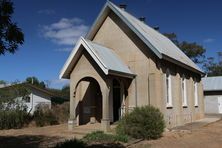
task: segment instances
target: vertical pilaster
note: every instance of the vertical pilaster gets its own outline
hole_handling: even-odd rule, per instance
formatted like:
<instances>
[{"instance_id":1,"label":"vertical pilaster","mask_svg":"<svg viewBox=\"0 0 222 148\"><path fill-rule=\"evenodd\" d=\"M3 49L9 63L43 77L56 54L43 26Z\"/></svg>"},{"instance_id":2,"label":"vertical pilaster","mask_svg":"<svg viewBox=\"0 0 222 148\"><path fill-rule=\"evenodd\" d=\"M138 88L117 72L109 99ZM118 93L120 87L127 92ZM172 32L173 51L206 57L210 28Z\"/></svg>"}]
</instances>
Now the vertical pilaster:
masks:
<instances>
[{"instance_id":1,"label":"vertical pilaster","mask_svg":"<svg viewBox=\"0 0 222 148\"><path fill-rule=\"evenodd\" d=\"M110 90L110 86L109 86L105 88L102 88L102 109L103 107L102 111L103 110L102 116L101 127L102 125L102 130L106 132L110 130L110 117L109 113L110 115L109 111L110 113L109 104L109 97L111 92Z\"/></svg>"},{"instance_id":2,"label":"vertical pilaster","mask_svg":"<svg viewBox=\"0 0 222 148\"><path fill-rule=\"evenodd\" d=\"M76 106L75 101L76 103L75 97L75 93L71 93L73 92L70 90L71 94L70 92L70 115L68 123L68 130L73 130L73 128L77 125L76 120Z\"/></svg>"}]
</instances>

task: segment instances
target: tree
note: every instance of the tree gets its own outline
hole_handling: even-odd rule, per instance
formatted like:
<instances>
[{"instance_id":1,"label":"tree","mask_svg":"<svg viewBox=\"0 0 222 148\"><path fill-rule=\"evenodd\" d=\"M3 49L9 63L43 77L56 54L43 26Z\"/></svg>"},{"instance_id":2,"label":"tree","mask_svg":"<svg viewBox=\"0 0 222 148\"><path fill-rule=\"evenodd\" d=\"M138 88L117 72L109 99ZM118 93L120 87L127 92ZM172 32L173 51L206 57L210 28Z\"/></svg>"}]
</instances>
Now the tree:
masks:
<instances>
[{"instance_id":1,"label":"tree","mask_svg":"<svg viewBox=\"0 0 222 148\"><path fill-rule=\"evenodd\" d=\"M198 44L195 42L190 42L192 43L185 41L181 41L183 42L178 41L177 36L175 33L164 33L165 36L169 38L172 42L180 48L192 61L198 64L202 64L203 63L205 59L205 55L206 49L202 46Z\"/></svg>"},{"instance_id":2,"label":"tree","mask_svg":"<svg viewBox=\"0 0 222 148\"><path fill-rule=\"evenodd\" d=\"M62 87L62 89L49 88L47 89L55 95L55 97L52 97L52 102L56 104L61 104L67 101L69 101L70 97L70 87L67 85L66 85Z\"/></svg>"},{"instance_id":3,"label":"tree","mask_svg":"<svg viewBox=\"0 0 222 148\"><path fill-rule=\"evenodd\" d=\"M67 85L63 86L63 88L61 90L62 97L69 100L70 96L70 86L68 85Z\"/></svg>"},{"instance_id":4,"label":"tree","mask_svg":"<svg viewBox=\"0 0 222 148\"><path fill-rule=\"evenodd\" d=\"M34 77L28 77L26 78L26 82L39 87L44 88L46 87L45 83L43 81L39 81L38 78L37 78L33 76Z\"/></svg>"},{"instance_id":5,"label":"tree","mask_svg":"<svg viewBox=\"0 0 222 148\"><path fill-rule=\"evenodd\" d=\"M204 64L204 67L206 72L208 76L221 76L222 74L222 52L218 52L218 60L219 61L215 62L215 59L212 57L207 58L207 60Z\"/></svg>"},{"instance_id":6,"label":"tree","mask_svg":"<svg viewBox=\"0 0 222 148\"><path fill-rule=\"evenodd\" d=\"M0 84L7 84L6 81L2 80L0 80Z\"/></svg>"},{"instance_id":7,"label":"tree","mask_svg":"<svg viewBox=\"0 0 222 148\"><path fill-rule=\"evenodd\" d=\"M22 31L17 25L16 23L12 22L11 17L14 11L13 3L9 0L0 0L0 55L5 54L5 52L14 53L18 48L18 46L23 44L24 40L24 35Z\"/></svg>"}]
</instances>

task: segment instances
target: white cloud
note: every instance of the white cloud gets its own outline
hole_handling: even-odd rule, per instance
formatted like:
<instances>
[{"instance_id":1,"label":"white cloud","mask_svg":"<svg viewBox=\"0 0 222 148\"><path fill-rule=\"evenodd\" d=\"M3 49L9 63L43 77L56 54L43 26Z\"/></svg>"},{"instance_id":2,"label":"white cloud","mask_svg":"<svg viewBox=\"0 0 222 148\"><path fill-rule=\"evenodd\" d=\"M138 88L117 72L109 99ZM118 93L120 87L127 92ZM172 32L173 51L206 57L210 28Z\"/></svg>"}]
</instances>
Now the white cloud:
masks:
<instances>
[{"instance_id":1,"label":"white cloud","mask_svg":"<svg viewBox=\"0 0 222 148\"><path fill-rule=\"evenodd\" d=\"M89 28L90 27L84 24L83 25L83 20L79 18L73 18L71 19L63 18L58 21L58 22L50 24L51 25L46 25L42 27L42 33L45 38L49 39L55 43L61 45L74 45L80 36L82 36L86 34Z\"/></svg>"},{"instance_id":2,"label":"white cloud","mask_svg":"<svg viewBox=\"0 0 222 148\"><path fill-rule=\"evenodd\" d=\"M212 38L206 38L206 40L205 38L203 42L208 43L214 42L216 40Z\"/></svg>"},{"instance_id":3,"label":"white cloud","mask_svg":"<svg viewBox=\"0 0 222 148\"><path fill-rule=\"evenodd\" d=\"M55 11L51 9L42 9L44 10L40 10L36 13L41 14L50 15L55 14Z\"/></svg>"},{"instance_id":4,"label":"white cloud","mask_svg":"<svg viewBox=\"0 0 222 148\"><path fill-rule=\"evenodd\" d=\"M74 48L70 47L64 47L66 48L61 48L55 49L55 51L64 52L69 52Z\"/></svg>"}]
</instances>

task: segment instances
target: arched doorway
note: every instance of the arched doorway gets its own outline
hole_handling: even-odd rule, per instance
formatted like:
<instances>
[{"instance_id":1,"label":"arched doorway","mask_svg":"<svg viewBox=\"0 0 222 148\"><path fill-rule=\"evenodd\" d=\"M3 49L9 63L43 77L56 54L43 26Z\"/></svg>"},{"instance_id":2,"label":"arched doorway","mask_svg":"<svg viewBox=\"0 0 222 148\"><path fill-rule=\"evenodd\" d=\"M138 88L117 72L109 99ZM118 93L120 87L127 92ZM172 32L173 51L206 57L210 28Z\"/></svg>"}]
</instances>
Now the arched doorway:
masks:
<instances>
[{"instance_id":1,"label":"arched doorway","mask_svg":"<svg viewBox=\"0 0 222 148\"><path fill-rule=\"evenodd\" d=\"M75 91L75 97L77 102L76 113L77 121L79 125L87 124L88 123L92 123L101 122L102 116L102 95L99 83L93 78L91 77L85 77L78 82Z\"/></svg>"},{"instance_id":2,"label":"arched doorway","mask_svg":"<svg viewBox=\"0 0 222 148\"><path fill-rule=\"evenodd\" d=\"M118 80L114 79L113 82L113 122L115 122L119 120L120 119L121 111L121 100L122 102L121 93L121 88L120 84Z\"/></svg>"}]
</instances>

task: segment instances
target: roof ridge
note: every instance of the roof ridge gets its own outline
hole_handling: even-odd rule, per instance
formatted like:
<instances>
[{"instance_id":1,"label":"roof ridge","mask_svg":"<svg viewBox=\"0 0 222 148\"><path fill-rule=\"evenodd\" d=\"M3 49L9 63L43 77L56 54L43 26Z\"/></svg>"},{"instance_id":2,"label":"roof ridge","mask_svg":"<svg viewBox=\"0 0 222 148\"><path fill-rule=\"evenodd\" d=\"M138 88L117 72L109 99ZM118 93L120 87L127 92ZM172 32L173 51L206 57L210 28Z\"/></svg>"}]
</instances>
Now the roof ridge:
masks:
<instances>
[{"instance_id":1,"label":"roof ridge","mask_svg":"<svg viewBox=\"0 0 222 148\"><path fill-rule=\"evenodd\" d=\"M168 61L172 62L189 70L196 72L200 74L204 74L204 72L178 47L168 38L159 32L158 32L148 25L144 23L140 22L140 20L131 14L124 10L121 10L120 8L110 1L107 1L102 9L99 14L99 15L93 24L86 36L88 39L92 39L98 30L109 13L110 10L114 12L137 36L155 53L158 58L167 60Z\"/></svg>"}]
</instances>

